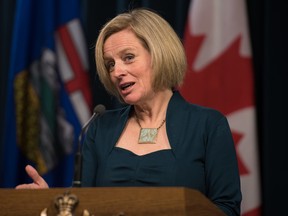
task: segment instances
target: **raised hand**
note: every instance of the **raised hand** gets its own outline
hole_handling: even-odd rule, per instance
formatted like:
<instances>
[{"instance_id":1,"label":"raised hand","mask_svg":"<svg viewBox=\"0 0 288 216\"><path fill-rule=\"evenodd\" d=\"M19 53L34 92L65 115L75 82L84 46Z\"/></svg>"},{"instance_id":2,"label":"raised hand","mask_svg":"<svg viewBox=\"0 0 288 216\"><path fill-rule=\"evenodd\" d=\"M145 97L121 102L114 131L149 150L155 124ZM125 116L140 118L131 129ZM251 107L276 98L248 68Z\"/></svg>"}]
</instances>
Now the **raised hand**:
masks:
<instances>
[{"instance_id":1,"label":"raised hand","mask_svg":"<svg viewBox=\"0 0 288 216\"><path fill-rule=\"evenodd\" d=\"M32 165L27 165L25 168L25 169L27 173L31 178L33 181L33 183L27 184L21 184L15 187L15 189L45 189L49 188L48 184L46 182L39 174L36 169L31 166Z\"/></svg>"}]
</instances>

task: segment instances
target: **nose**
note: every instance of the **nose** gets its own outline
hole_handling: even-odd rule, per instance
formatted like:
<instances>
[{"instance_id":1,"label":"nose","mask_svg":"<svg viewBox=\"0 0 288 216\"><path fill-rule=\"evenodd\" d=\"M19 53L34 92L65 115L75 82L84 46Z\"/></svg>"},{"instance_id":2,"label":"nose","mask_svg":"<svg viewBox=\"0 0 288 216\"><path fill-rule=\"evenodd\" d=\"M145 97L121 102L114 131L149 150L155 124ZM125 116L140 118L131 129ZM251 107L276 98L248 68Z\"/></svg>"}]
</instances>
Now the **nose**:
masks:
<instances>
[{"instance_id":1,"label":"nose","mask_svg":"<svg viewBox=\"0 0 288 216\"><path fill-rule=\"evenodd\" d=\"M120 61L116 62L115 61L114 69L114 73L113 73L115 77L119 78L123 76L125 76L125 75L127 72L125 64L124 64Z\"/></svg>"}]
</instances>

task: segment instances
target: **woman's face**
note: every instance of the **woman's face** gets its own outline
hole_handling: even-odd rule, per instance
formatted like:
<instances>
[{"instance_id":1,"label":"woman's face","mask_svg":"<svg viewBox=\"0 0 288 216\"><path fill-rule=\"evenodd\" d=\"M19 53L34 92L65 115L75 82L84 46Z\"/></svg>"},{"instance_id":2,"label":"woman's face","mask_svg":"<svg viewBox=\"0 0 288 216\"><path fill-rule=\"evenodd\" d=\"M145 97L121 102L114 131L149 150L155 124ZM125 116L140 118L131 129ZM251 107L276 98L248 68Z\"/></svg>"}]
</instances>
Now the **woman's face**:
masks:
<instances>
[{"instance_id":1,"label":"woman's face","mask_svg":"<svg viewBox=\"0 0 288 216\"><path fill-rule=\"evenodd\" d=\"M151 56L147 49L145 49L140 41L133 32L129 29L125 29L112 35L105 41L103 50L104 54L104 59L106 67L110 74L110 78L117 89L123 100L128 104L139 104L151 99L154 93L152 87L152 75Z\"/></svg>"}]
</instances>

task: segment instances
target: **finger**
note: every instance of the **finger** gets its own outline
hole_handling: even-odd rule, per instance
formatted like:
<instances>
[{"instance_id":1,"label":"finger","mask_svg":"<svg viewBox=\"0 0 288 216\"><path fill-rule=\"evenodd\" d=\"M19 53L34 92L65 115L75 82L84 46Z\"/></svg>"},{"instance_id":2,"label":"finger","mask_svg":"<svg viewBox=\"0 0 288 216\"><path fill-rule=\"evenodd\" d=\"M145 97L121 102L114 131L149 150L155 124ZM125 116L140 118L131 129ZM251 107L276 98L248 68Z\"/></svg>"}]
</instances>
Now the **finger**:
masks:
<instances>
[{"instance_id":1,"label":"finger","mask_svg":"<svg viewBox=\"0 0 288 216\"><path fill-rule=\"evenodd\" d=\"M44 186L46 185L46 182L44 180L39 174L35 168L30 165L27 165L25 168L25 169L27 173L37 185Z\"/></svg>"},{"instance_id":2,"label":"finger","mask_svg":"<svg viewBox=\"0 0 288 216\"><path fill-rule=\"evenodd\" d=\"M22 185L18 185L14 188L17 189L31 189L35 188L35 184L20 184Z\"/></svg>"}]
</instances>

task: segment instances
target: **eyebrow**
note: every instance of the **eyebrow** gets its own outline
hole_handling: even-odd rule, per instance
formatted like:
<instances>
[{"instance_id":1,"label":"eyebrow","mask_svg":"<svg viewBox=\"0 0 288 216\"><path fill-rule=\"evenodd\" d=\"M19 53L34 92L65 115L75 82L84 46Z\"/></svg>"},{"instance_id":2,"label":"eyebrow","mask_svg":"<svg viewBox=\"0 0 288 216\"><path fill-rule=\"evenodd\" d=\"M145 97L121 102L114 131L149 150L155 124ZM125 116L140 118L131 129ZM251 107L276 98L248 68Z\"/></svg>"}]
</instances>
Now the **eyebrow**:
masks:
<instances>
[{"instance_id":1,"label":"eyebrow","mask_svg":"<svg viewBox=\"0 0 288 216\"><path fill-rule=\"evenodd\" d=\"M122 55L122 54L127 52L136 50L136 48L129 47L127 48L126 48L117 53L117 55ZM105 53L103 53L103 58L105 59L109 59L109 57L105 57Z\"/></svg>"}]
</instances>

